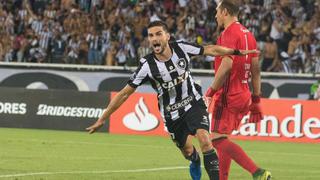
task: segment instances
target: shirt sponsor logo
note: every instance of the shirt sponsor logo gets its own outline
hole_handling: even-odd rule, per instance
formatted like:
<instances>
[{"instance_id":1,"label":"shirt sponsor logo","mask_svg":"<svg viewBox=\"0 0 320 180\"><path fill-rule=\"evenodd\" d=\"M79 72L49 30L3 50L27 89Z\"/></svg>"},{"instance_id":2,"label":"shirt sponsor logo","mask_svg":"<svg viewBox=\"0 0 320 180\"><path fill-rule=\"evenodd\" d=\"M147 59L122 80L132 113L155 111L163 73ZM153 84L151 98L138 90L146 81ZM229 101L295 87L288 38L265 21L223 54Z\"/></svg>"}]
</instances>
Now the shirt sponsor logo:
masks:
<instances>
[{"instance_id":1,"label":"shirt sponsor logo","mask_svg":"<svg viewBox=\"0 0 320 180\"><path fill-rule=\"evenodd\" d=\"M173 111L183 108L189 104L190 104L190 103L194 98L193 96L189 96L186 98L182 99L182 100L175 103L176 104L169 105L166 107L167 111Z\"/></svg>"},{"instance_id":2,"label":"shirt sponsor logo","mask_svg":"<svg viewBox=\"0 0 320 180\"><path fill-rule=\"evenodd\" d=\"M135 106L135 111L128 114L123 118L123 123L127 128L138 131L149 131L154 129L158 127L159 123L159 121L156 116L150 113L148 108L143 99L143 97L141 97L138 102Z\"/></svg>"},{"instance_id":3,"label":"shirt sponsor logo","mask_svg":"<svg viewBox=\"0 0 320 180\"><path fill-rule=\"evenodd\" d=\"M99 118L103 112L103 109L97 108L81 107L61 106L53 106L45 104L39 104L38 107L37 115L46 116L57 116L74 117L93 118Z\"/></svg>"},{"instance_id":4,"label":"shirt sponsor logo","mask_svg":"<svg viewBox=\"0 0 320 180\"><path fill-rule=\"evenodd\" d=\"M182 83L187 79L189 75L188 72L186 72L184 73L171 81L166 82L162 83L161 84L161 85L164 89L169 90L173 88L177 85Z\"/></svg>"}]
</instances>

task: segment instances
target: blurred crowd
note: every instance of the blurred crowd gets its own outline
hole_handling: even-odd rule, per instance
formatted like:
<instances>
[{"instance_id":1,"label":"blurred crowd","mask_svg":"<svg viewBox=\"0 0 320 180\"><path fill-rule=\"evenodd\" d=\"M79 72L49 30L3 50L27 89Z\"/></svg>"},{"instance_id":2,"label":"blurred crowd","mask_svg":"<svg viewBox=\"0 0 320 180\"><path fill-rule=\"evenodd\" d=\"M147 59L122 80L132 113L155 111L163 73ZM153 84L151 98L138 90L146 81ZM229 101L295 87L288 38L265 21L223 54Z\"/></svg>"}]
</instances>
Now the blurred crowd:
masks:
<instances>
[{"instance_id":1,"label":"blurred crowd","mask_svg":"<svg viewBox=\"0 0 320 180\"><path fill-rule=\"evenodd\" d=\"M217 26L215 19L216 7L219 0L76 0L0 0L0 61L13 62L63 63L74 64L109 65L126 66L137 65L138 59L151 52L147 40L147 25L153 20L162 20L167 23L171 34L177 39L199 44L214 44L221 30ZM259 48L261 52L261 67L263 71L276 72L283 72L320 73L320 0L243 0L239 17L240 22L251 30L257 39ZM192 63L193 68L211 69L214 58L210 57L196 57Z\"/></svg>"}]
</instances>

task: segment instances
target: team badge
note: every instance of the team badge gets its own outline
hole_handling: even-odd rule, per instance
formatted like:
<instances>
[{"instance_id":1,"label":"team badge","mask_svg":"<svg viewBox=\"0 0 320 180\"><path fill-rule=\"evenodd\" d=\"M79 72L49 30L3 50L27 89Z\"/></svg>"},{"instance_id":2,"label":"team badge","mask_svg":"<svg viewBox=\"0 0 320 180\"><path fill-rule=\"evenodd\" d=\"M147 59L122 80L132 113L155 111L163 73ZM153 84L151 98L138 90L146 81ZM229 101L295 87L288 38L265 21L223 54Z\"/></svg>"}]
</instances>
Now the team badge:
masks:
<instances>
[{"instance_id":1,"label":"team badge","mask_svg":"<svg viewBox=\"0 0 320 180\"><path fill-rule=\"evenodd\" d=\"M178 60L177 64L179 68L184 69L186 68L186 60L183 58L182 58Z\"/></svg>"}]
</instances>

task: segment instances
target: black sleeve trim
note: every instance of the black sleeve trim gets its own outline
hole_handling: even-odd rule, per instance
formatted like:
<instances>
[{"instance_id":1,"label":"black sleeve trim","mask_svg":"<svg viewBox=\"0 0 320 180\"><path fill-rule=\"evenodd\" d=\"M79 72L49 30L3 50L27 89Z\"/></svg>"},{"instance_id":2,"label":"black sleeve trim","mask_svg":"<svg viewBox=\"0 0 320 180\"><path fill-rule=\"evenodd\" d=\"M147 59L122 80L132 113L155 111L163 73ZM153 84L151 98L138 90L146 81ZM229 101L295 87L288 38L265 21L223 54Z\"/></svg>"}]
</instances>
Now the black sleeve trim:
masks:
<instances>
[{"instance_id":1,"label":"black sleeve trim","mask_svg":"<svg viewBox=\"0 0 320 180\"><path fill-rule=\"evenodd\" d=\"M128 83L127 84L132 87L135 88L137 88L139 85L134 84L132 81L128 81Z\"/></svg>"},{"instance_id":2,"label":"black sleeve trim","mask_svg":"<svg viewBox=\"0 0 320 180\"><path fill-rule=\"evenodd\" d=\"M201 45L199 55L203 55L204 53L204 47L202 46Z\"/></svg>"}]
</instances>

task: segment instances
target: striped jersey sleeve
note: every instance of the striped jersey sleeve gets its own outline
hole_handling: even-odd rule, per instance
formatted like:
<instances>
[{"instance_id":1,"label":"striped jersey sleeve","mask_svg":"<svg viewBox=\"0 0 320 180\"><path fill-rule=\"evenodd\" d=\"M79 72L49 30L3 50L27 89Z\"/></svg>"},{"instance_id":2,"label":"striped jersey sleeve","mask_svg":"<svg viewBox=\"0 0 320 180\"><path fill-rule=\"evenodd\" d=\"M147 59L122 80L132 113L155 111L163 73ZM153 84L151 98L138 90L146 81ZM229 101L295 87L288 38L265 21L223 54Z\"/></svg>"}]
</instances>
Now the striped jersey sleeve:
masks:
<instances>
[{"instance_id":1,"label":"striped jersey sleeve","mask_svg":"<svg viewBox=\"0 0 320 180\"><path fill-rule=\"evenodd\" d=\"M190 56L201 55L203 55L204 49L204 47L199 45L186 42L182 41L178 41L178 44L183 50L184 51Z\"/></svg>"},{"instance_id":2,"label":"striped jersey sleeve","mask_svg":"<svg viewBox=\"0 0 320 180\"><path fill-rule=\"evenodd\" d=\"M149 70L148 63L146 63L146 59L142 58L140 59L140 63L138 67L135 72L131 75L130 79L129 79L127 84L134 88L136 88L146 82L148 79L149 78L148 75Z\"/></svg>"}]
</instances>

